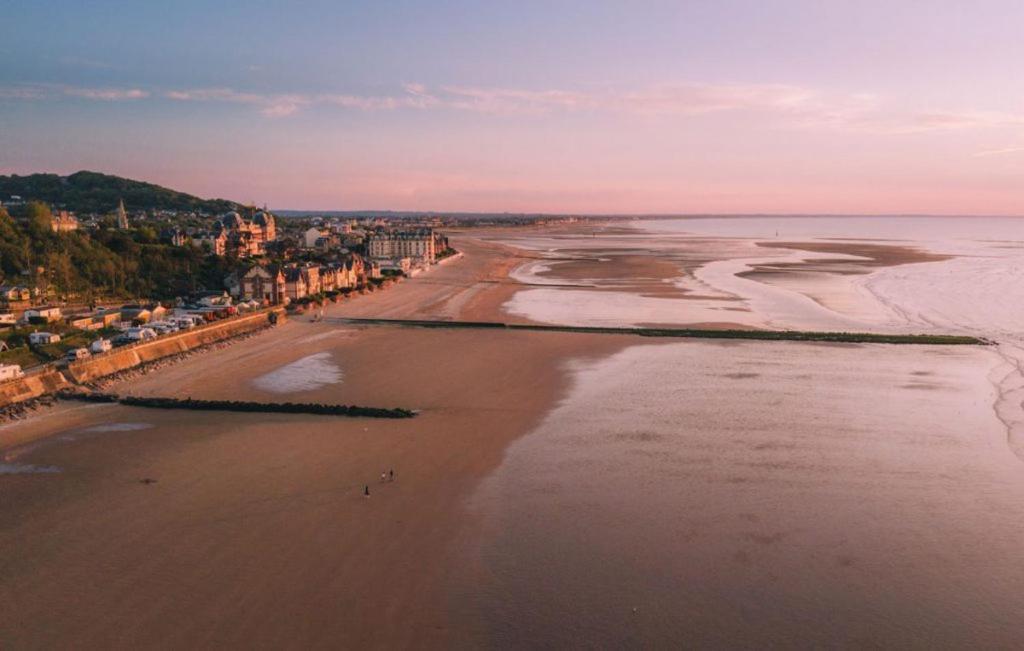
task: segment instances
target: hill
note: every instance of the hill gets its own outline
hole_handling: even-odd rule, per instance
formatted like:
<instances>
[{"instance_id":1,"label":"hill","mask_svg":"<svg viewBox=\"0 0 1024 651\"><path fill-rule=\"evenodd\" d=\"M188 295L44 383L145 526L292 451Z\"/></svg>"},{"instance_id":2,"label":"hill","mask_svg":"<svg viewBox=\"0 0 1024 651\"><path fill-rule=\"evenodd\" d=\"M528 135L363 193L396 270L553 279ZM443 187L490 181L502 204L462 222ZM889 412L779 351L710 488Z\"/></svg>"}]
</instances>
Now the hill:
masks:
<instances>
[{"instance_id":1,"label":"hill","mask_svg":"<svg viewBox=\"0 0 1024 651\"><path fill-rule=\"evenodd\" d=\"M43 174L0 176L0 201L6 200L11 195L17 195L26 200L37 200L79 213L109 213L115 209L119 200L123 199L129 210L167 210L190 211L217 214L237 209L240 204L222 199L207 200L149 183L88 171L80 171L68 176L61 176L54 174Z\"/></svg>"}]
</instances>

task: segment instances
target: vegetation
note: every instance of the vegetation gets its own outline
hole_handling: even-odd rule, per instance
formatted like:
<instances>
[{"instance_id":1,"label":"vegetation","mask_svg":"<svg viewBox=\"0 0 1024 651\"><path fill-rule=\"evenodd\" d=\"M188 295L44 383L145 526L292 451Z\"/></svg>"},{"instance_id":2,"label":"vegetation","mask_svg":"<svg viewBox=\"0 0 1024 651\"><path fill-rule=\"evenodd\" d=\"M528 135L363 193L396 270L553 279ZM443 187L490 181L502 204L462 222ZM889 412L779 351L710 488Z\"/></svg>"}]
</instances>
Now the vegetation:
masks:
<instances>
[{"instance_id":1,"label":"vegetation","mask_svg":"<svg viewBox=\"0 0 1024 651\"><path fill-rule=\"evenodd\" d=\"M149 183L88 171L81 171L64 177L53 174L43 174L0 176L0 200L12 195L20 196L24 199L42 201L75 212L100 214L112 212L122 199L131 210L171 210L216 214L238 209L238 203L221 199L206 200Z\"/></svg>"},{"instance_id":2,"label":"vegetation","mask_svg":"<svg viewBox=\"0 0 1024 651\"><path fill-rule=\"evenodd\" d=\"M18 208L13 215L0 207L0 277L13 284L28 284L42 280L61 296L89 300L106 296L144 296L159 299L171 298L201 289L222 287L223 279L237 265L234 261L218 257L192 246L177 247L160 243L148 228L125 231L101 226L98 230L55 233L50 229L51 211L44 203L31 202ZM23 271L37 272L41 267L43 279L22 276Z\"/></svg>"}]
</instances>

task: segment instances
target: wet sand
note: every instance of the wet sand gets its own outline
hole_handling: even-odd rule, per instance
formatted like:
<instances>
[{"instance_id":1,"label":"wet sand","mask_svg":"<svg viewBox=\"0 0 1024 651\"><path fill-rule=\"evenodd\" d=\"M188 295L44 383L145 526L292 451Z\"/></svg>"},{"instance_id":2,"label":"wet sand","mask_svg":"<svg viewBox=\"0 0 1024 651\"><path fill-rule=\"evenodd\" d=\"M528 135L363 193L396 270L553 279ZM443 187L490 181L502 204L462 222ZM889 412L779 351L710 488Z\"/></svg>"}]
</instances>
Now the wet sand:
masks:
<instances>
[{"instance_id":1,"label":"wet sand","mask_svg":"<svg viewBox=\"0 0 1024 651\"><path fill-rule=\"evenodd\" d=\"M321 324L302 316L269 333L111 387L122 393L187 397L316 401L417 408L422 414L409 422L300 416L165 412L117 406L68 408L0 432L8 443L37 439L5 452L18 463L59 468L60 473L0 475L4 496L0 513L0 647L76 646L87 647L396 647L444 645L459 623L450 621L446 601L453 542L465 518L463 503L477 483L497 466L508 443L531 430L568 389L564 360L598 358L626 346L625 337L362 328L339 325L331 315L384 312L404 316L451 314L452 302L476 318L488 315L477 285L495 286L511 263L494 247L495 256L480 255L439 268L431 284L412 282L335 307ZM343 370L341 381L283 394L255 380L312 355ZM394 468L398 481L380 484L378 473Z\"/></svg>"},{"instance_id":2,"label":"wet sand","mask_svg":"<svg viewBox=\"0 0 1024 651\"><path fill-rule=\"evenodd\" d=\"M0 475L0 646L369 648L553 645L799 644L788 635L806 625L814 643L937 642L943 638L919 632L930 623L954 639L973 622L991 620L981 640L1007 642L1008 612L1022 579L1016 571L998 575L1021 536L1016 518L1002 519L1021 489L986 375L1001 361L993 352L746 342L661 343L621 336L349 326L341 315L509 321L508 301L527 288L508 277L510 271L541 256L472 235L454 238L466 256L391 289L331 306L320 324L303 315L264 335L120 383L112 390L141 395L334 402L422 410L412 421L186 412L75 405L0 431L0 447L16 463L58 468L60 473ZM705 240L667 257L672 264L756 254L753 243ZM668 281L666 262L652 258L614 267L653 283ZM612 283L630 283L607 269L576 268L571 273ZM315 367L317 382L291 384L293 364ZM992 556L969 543L976 531L989 537ZM858 629L888 631L893 637L852 637ZM840 631L823 624L830 615L850 625ZM379 474L393 467L398 481L380 483ZM977 607L955 601L963 587Z\"/></svg>"}]
</instances>

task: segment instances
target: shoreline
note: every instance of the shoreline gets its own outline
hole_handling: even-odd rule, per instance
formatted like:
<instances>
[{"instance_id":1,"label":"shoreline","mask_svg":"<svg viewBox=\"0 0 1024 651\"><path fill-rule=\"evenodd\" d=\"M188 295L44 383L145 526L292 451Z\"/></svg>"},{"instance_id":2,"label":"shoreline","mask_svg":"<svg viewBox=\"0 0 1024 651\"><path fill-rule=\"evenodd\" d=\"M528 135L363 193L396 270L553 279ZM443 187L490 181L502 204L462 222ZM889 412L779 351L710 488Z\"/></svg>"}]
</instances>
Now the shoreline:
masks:
<instances>
[{"instance_id":1,"label":"shoreline","mask_svg":"<svg viewBox=\"0 0 1024 651\"><path fill-rule=\"evenodd\" d=\"M579 369L597 369L625 349L676 346L683 342L616 332L560 331L558 327L450 328L458 320L529 324L530 320L505 314L501 306L524 285L508 280L512 268L540 257L507 245L471 238L457 240L467 256L381 292L326 307L324 321L297 316L241 345L228 345L142 375L121 378L110 387L131 397L351 404L399 404L419 411L407 420L331 419L301 414L258 414L151 410L124 406L56 411L14 428L39 434L39 441L7 450L14 460L57 472L3 476L6 501L0 508L0 641L11 646L251 646L444 646L475 637L488 623L464 616L458 598L495 578L462 545L479 541L483 518L469 503L520 442L543 426L585 380ZM830 343L783 342L777 352L760 342L704 339L677 349L693 359L666 371L658 385L674 408L722 401L706 418L708 441L723 445L749 424L741 418L750 404L794 400L792 392L773 393L779 353L788 361L803 355L816 362L819 375L795 364L788 376L805 393L835 372L822 357ZM284 394L263 388L254 379L315 354L338 368L337 378ZM921 376L909 360L884 377L894 388L930 406L958 387L946 377ZM837 353L863 368L860 381L878 378L870 360L880 349L845 345ZM640 420L612 433L625 446L657 445ZM436 320L438 328L392 328L345 322L362 318ZM728 475L690 489L686 495L747 490ZM987 358L966 348L924 349L935 360ZM754 448L756 465L790 448ZM716 437L713 425L723 414L740 420ZM767 410L787 433L791 425L773 405ZM641 408L640 398L623 402L622 413ZM755 465L757 474L771 480L773 468ZM758 432L758 444L774 444L769 432ZM741 405L729 401L733 391L749 397ZM794 447L812 439L809 435L784 442ZM693 447L696 460L707 456L703 447ZM694 377L674 389L682 372ZM395 482L378 479L393 468ZM748 549L747 562L765 550ZM910 357L909 346L893 353ZM644 389L639 382L621 391Z\"/></svg>"},{"instance_id":2,"label":"shoreline","mask_svg":"<svg viewBox=\"0 0 1024 651\"><path fill-rule=\"evenodd\" d=\"M570 390L569 360L598 360L634 343L631 338L560 333L400 332L313 322L297 317L240 345L229 346L110 384L125 395L407 405L421 412L411 420L329 419L307 415L170 412L120 406L73 410L60 406L48 416L17 425L20 443L6 451L20 462L60 470L46 475L6 475L0 539L0 573L7 577L0 601L0 637L14 646L67 643L102 646L169 644L174 646L247 645L257 636L264 644L314 646L328 640L353 646L444 645L459 624L447 619L448 567L468 520L464 501L502 461L508 445L533 430ZM496 314L510 285L499 282L519 260L507 247L480 244L486 259L468 257L364 300L327 306L328 315L379 310L421 314ZM323 350L346 372L341 382L283 397L263 392L246 380ZM275 618L255 624L246 620L250 612L276 612ZM378 484L376 476L390 467L398 474L395 483ZM42 619L51 623L44 631L26 624ZM25 546L24 541L46 538L48 546ZM111 571L123 578L113 584L101 578ZM118 607L130 608L131 616L116 617ZM19 436L31 431L34 443Z\"/></svg>"}]
</instances>

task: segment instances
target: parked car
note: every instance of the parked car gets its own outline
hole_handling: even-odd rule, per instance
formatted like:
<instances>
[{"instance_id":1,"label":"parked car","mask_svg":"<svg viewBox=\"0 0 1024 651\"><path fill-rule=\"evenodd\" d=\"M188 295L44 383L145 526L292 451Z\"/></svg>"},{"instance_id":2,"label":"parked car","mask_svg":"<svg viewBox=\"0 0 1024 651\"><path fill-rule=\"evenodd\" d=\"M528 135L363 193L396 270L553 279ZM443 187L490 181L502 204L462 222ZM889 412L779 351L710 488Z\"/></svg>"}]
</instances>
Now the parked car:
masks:
<instances>
[{"instance_id":1,"label":"parked car","mask_svg":"<svg viewBox=\"0 0 1024 651\"><path fill-rule=\"evenodd\" d=\"M166 321L161 321L157 322L153 322L148 326L162 335L176 332L180 329L176 324Z\"/></svg>"}]
</instances>

